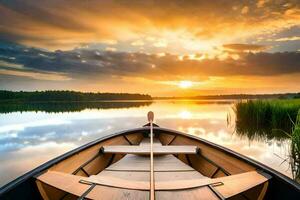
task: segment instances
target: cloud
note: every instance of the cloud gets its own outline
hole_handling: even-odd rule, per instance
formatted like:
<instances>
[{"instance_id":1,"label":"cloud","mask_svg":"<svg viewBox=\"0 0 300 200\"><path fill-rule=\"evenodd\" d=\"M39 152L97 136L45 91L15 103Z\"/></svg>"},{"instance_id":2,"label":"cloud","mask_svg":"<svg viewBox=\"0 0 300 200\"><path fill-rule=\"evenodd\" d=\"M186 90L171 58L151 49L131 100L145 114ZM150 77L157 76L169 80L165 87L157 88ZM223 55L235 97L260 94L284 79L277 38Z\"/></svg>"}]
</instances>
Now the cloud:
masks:
<instances>
[{"instance_id":1,"label":"cloud","mask_svg":"<svg viewBox=\"0 0 300 200\"><path fill-rule=\"evenodd\" d=\"M269 48L268 47L268 46L263 45L247 44L227 44L223 45L224 48L228 50L235 51L249 51L254 52L259 51L263 51Z\"/></svg>"},{"instance_id":2,"label":"cloud","mask_svg":"<svg viewBox=\"0 0 300 200\"><path fill-rule=\"evenodd\" d=\"M158 47L167 47L168 45L167 41L163 40L160 40L156 42L153 44L153 46Z\"/></svg>"},{"instance_id":3,"label":"cloud","mask_svg":"<svg viewBox=\"0 0 300 200\"><path fill-rule=\"evenodd\" d=\"M22 65L18 64L12 63L5 61L0 60L0 67L4 67L16 69L21 69L24 67Z\"/></svg>"},{"instance_id":4,"label":"cloud","mask_svg":"<svg viewBox=\"0 0 300 200\"><path fill-rule=\"evenodd\" d=\"M127 48L134 41L142 40L149 37L165 41L163 47L170 51L174 49L183 51L204 50L210 50L225 43L232 43L262 34L267 35L299 25L300 14L299 3L295 1L278 1L274 2L245 0L247 1L229 1L225 0L213 1L199 1L195 0L187 1L176 0L172 1L142 1L132 0L110 1L87 1L75 0L70 3L57 0L33 1L12 0L0 2L0 17L5 20L0 21L0 39L7 40L36 47L53 50L62 49L60 50L72 49L82 44L97 43L108 41L127 42ZM157 41L152 43L157 44Z\"/></svg>"},{"instance_id":5,"label":"cloud","mask_svg":"<svg viewBox=\"0 0 300 200\"><path fill-rule=\"evenodd\" d=\"M260 8L264 7L264 5L269 1L267 0L258 0L256 4L257 7Z\"/></svg>"},{"instance_id":6,"label":"cloud","mask_svg":"<svg viewBox=\"0 0 300 200\"><path fill-rule=\"evenodd\" d=\"M293 36L291 37L287 37L275 39L275 41L281 42L292 41L296 41L300 40L300 36Z\"/></svg>"},{"instance_id":7,"label":"cloud","mask_svg":"<svg viewBox=\"0 0 300 200\"><path fill-rule=\"evenodd\" d=\"M43 60L51 59L54 57L50 57L48 52L32 48L28 48L24 46L10 43L6 43L2 42L0 49L0 74L3 75L22 77L25 77L38 80L61 81L66 81L72 79L65 74L37 67L34 64L32 68L30 63L43 64Z\"/></svg>"},{"instance_id":8,"label":"cloud","mask_svg":"<svg viewBox=\"0 0 300 200\"><path fill-rule=\"evenodd\" d=\"M108 51L116 51L117 49L113 47L106 47L105 50Z\"/></svg>"},{"instance_id":9,"label":"cloud","mask_svg":"<svg viewBox=\"0 0 300 200\"><path fill-rule=\"evenodd\" d=\"M144 44L145 43L141 40L138 40L133 42L130 44L133 46L143 46Z\"/></svg>"},{"instance_id":10,"label":"cloud","mask_svg":"<svg viewBox=\"0 0 300 200\"><path fill-rule=\"evenodd\" d=\"M209 58L204 55L184 56L180 58L178 55L166 53L162 55L135 52L102 51L84 48L79 48L67 51L59 51L51 52L34 48L29 49L25 46L6 43L0 50L0 55L3 60L17 66L22 65L28 71L21 71L12 68L8 69L1 67L0 74L7 74L17 76L26 76L34 79L61 80L67 80L71 79L80 80L89 80L108 79L111 77L121 77L144 78L152 80L164 81L169 80L179 80L183 77L189 77L190 79L201 80L213 76L221 76L225 77L232 76L273 76L278 75L300 73L300 52L266 53L267 52L254 53L242 53L238 59L234 59L229 56L221 59L218 56ZM242 45L230 45L239 50L260 49L260 46ZM14 56L15 60L9 60L10 56Z\"/></svg>"},{"instance_id":11,"label":"cloud","mask_svg":"<svg viewBox=\"0 0 300 200\"><path fill-rule=\"evenodd\" d=\"M249 11L249 7L248 6L244 6L241 11L241 14L247 14Z\"/></svg>"}]
</instances>

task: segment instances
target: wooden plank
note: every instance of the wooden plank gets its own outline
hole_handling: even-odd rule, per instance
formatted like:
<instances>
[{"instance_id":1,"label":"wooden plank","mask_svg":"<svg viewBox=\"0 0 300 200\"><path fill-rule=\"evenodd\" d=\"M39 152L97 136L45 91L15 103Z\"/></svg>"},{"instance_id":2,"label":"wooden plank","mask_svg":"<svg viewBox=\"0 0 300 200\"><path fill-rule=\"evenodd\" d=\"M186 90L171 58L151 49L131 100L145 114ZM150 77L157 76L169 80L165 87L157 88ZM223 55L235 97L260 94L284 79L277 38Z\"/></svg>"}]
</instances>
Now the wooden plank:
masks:
<instances>
[{"instance_id":1,"label":"wooden plank","mask_svg":"<svg viewBox=\"0 0 300 200\"><path fill-rule=\"evenodd\" d=\"M110 176L112 177L104 176L93 175L87 178L82 178L81 181L82 183L82 181L90 184L95 183L99 185L115 187L120 188L130 189L139 190L150 190L150 182L149 180L145 181L136 181L132 180L124 179L118 177Z\"/></svg>"},{"instance_id":2,"label":"wooden plank","mask_svg":"<svg viewBox=\"0 0 300 200\"><path fill-rule=\"evenodd\" d=\"M84 173L84 171L83 170L79 170L76 174L73 175L81 176L88 177L88 175Z\"/></svg>"},{"instance_id":3,"label":"wooden plank","mask_svg":"<svg viewBox=\"0 0 300 200\"><path fill-rule=\"evenodd\" d=\"M67 193L69 194L65 194L67 195L62 198L58 200L76 200L79 198L75 195L71 194Z\"/></svg>"},{"instance_id":4,"label":"wooden plank","mask_svg":"<svg viewBox=\"0 0 300 200\"><path fill-rule=\"evenodd\" d=\"M112 156L111 154L102 154L97 157L92 161L82 168L90 175L95 174L100 172L98 171L101 171L106 168ZM81 174L77 174L75 175L79 175Z\"/></svg>"},{"instance_id":5,"label":"wooden plank","mask_svg":"<svg viewBox=\"0 0 300 200\"><path fill-rule=\"evenodd\" d=\"M77 196L81 196L91 185L83 184L79 182L82 177L64 173L52 171L49 171L36 178L41 182L69 193ZM131 190L97 185L91 192L87 194L86 198L89 199L143 199L147 199L149 196L149 192L147 191ZM51 194L47 193L47 199L56 199L56 195L51 193Z\"/></svg>"},{"instance_id":6,"label":"wooden plank","mask_svg":"<svg viewBox=\"0 0 300 200\"><path fill-rule=\"evenodd\" d=\"M88 184L92 184L92 183L100 185L113 187L129 189L140 190L150 190L150 187L149 180L145 181L137 181L125 179L117 178L119 177L97 176L94 175L87 178L82 177L81 182L84 182ZM217 183L219 182L216 180L211 179L207 178L200 178L202 179L197 179L174 181L155 181L155 190L170 190L187 189L199 187Z\"/></svg>"},{"instance_id":7,"label":"wooden plank","mask_svg":"<svg viewBox=\"0 0 300 200\"><path fill-rule=\"evenodd\" d=\"M69 173L73 173L77 168L90 159L99 154L99 151L102 146L107 145L120 145L124 144L125 145L129 143L123 138L125 137L121 136L118 136L111 139L102 142L82 151L77 154L73 155L70 157L64 160L49 168L51 170L59 171ZM101 160L103 161L99 162L105 164L102 166L106 166L106 160ZM103 159L107 159L104 156Z\"/></svg>"},{"instance_id":8,"label":"wooden plank","mask_svg":"<svg viewBox=\"0 0 300 200\"><path fill-rule=\"evenodd\" d=\"M44 200L59 200L63 198L63 197L67 195L68 194L64 191L58 189L54 187L44 183L38 180L36 180L36 183L41 195Z\"/></svg>"},{"instance_id":9,"label":"wooden plank","mask_svg":"<svg viewBox=\"0 0 300 200\"><path fill-rule=\"evenodd\" d=\"M137 181L125 179L117 178L119 177L97 176L94 175L87 178L83 177L82 177L81 181L87 183L91 184L94 183L99 185L115 187L120 188L130 189L141 190L150 190L150 187L149 180L145 181ZM203 178L199 179L174 181L155 181L155 190L171 190L186 189L204 186L209 184L216 183L218 182L214 180L207 178Z\"/></svg>"},{"instance_id":10,"label":"wooden plank","mask_svg":"<svg viewBox=\"0 0 300 200\"><path fill-rule=\"evenodd\" d=\"M97 185L86 197L86 199L105 200L137 200L135 199L142 200L148 200L149 198L149 191L133 190L124 189L109 187Z\"/></svg>"},{"instance_id":11,"label":"wooden plank","mask_svg":"<svg viewBox=\"0 0 300 200\"><path fill-rule=\"evenodd\" d=\"M143 139L140 144L140 146L145 146L150 145L150 138L143 138ZM158 146L162 146L161 141L160 143L159 139L155 138L153 138L153 145Z\"/></svg>"},{"instance_id":12,"label":"wooden plank","mask_svg":"<svg viewBox=\"0 0 300 200\"><path fill-rule=\"evenodd\" d=\"M166 181L172 181L189 180L198 179L207 178L195 170L193 171L185 171L167 172L154 172L155 176L155 180L159 182Z\"/></svg>"},{"instance_id":13,"label":"wooden plank","mask_svg":"<svg viewBox=\"0 0 300 200\"><path fill-rule=\"evenodd\" d=\"M160 142L164 145L168 145L174 140L176 136L175 135L167 134L163 133L162 135L162 133L158 135Z\"/></svg>"},{"instance_id":14,"label":"wooden plank","mask_svg":"<svg viewBox=\"0 0 300 200\"><path fill-rule=\"evenodd\" d=\"M142 133L132 133L134 134L123 135L132 143L130 144L137 145L138 145L144 137Z\"/></svg>"},{"instance_id":15,"label":"wooden plank","mask_svg":"<svg viewBox=\"0 0 300 200\"><path fill-rule=\"evenodd\" d=\"M202 142L180 135L178 135L172 143L172 145L194 145L199 147L201 151L200 152L202 155L208 158L217 164L217 165L222 167L231 174L237 174L249 171L255 170L255 167L227 153L221 151ZM195 163L198 160L194 160ZM164 144L163 140L162 143ZM160 133L163 134L165 133ZM203 174L201 171L200 172Z\"/></svg>"},{"instance_id":16,"label":"wooden plank","mask_svg":"<svg viewBox=\"0 0 300 200\"><path fill-rule=\"evenodd\" d=\"M198 172L194 170L195 171L189 171L169 172L154 172L155 180L156 181L172 181L181 180L194 179L207 178ZM149 181L150 177L148 172L138 171L114 171L104 170L97 175L96 176L116 177L122 179L138 181Z\"/></svg>"},{"instance_id":17,"label":"wooden plank","mask_svg":"<svg viewBox=\"0 0 300 200\"><path fill-rule=\"evenodd\" d=\"M187 159L186 155L182 154L179 154L175 156L181 161L188 165L189 165L189 161Z\"/></svg>"},{"instance_id":18,"label":"wooden plank","mask_svg":"<svg viewBox=\"0 0 300 200\"><path fill-rule=\"evenodd\" d=\"M61 172L49 171L37 177L38 180L42 182L51 186L67 192L73 194L77 196L81 196L90 186L88 185L79 183L79 181L84 177L69 174L63 173ZM47 196L50 198L51 200L51 196Z\"/></svg>"},{"instance_id":19,"label":"wooden plank","mask_svg":"<svg viewBox=\"0 0 300 200\"><path fill-rule=\"evenodd\" d=\"M213 187L226 198L227 198L231 197L248 190L255 187L268 181L268 178L255 171L251 171L253 172L248 172L236 175L233 175L225 177L217 178L213 179L221 182L224 184L215 186Z\"/></svg>"},{"instance_id":20,"label":"wooden plank","mask_svg":"<svg viewBox=\"0 0 300 200\"><path fill-rule=\"evenodd\" d=\"M220 170L218 170L216 174L215 173L214 177L211 178L225 177L227 175L225 173Z\"/></svg>"},{"instance_id":21,"label":"wooden plank","mask_svg":"<svg viewBox=\"0 0 300 200\"><path fill-rule=\"evenodd\" d=\"M115 154L114 157L113 161L111 161L113 162L109 164L111 164L115 163L123 158L125 155L121 154ZM106 165L106 167L107 167L107 166Z\"/></svg>"},{"instance_id":22,"label":"wooden plank","mask_svg":"<svg viewBox=\"0 0 300 200\"><path fill-rule=\"evenodd\" d=\"M209 184L223 183L214 186L215 189L226 198L228 198L241 193L257 186L261 184L266 182L268 179L262 175L255 171L236 175L213 179L206 178L185 180L169 181L156 181L155 186L156 190L170 190L187 189L199 187ZM90 185L82 184L78 182L81 180L94 183L104 186L108 186L128 189L141 190L149 190L150 186L148 181L134 181L120 178L104 176L92 176L87 178L63 173L59 172L49 171L37 177L38 180L51 186L62 190L78 196L82 194L88 189ZM47 196L50 198L52 196Z\"/></svg>"},{"instance_id":23,"label":"wooden plank","mask_svg":"<svg viewBox=\"0 0 300 200\"><path fill-rule=\"evenodd\" d=\"M258 199L263 200L258 196L263 193L262 190L263 192L264 185L268 183L269 182L265 182L265 183L259 185L248 190L244 192L234 196L229 199L235 199L252 200L260 200ZM243 197L245 198L240 198ZM264 194L263 195L264 197Z\"/></svg>"},{"instance_id":24,"label":"wooden plank","mask_svg":"<svg viewBox=\"0 0 300 200\"><path fill-rule=\"evenodd\" d=\"M149 156L130 155L126 155L124 158L106 168L106 170L127 171L149 171L150 169L150 160ZM173 156L171 155L165 155L161 156L158 156L154 157L154 171L193 171L194 169L187 165L182 162Z\"/></svg>"},{"instance_id":25,"label":"wooden plank","mask_svg":"<svg viewBox=\"0 0 300 200\"><path fill-rule=\"evenodd\" d=\"M41 181L37 180L36 179L36 184L40 193L40 194L44 200L49 200L49 198L47 194L47 191L44 187L44 185Z\"/></svg>"},{"instance_id":26,"label":"wooden plank","mask_svg":"<svg viewBox=\"0 0 300 200\"><path fill-rule=\"evenodd\" d=\"M207 187L202 187L200 188L196 188L185 190L166 191L157 191L155 192L156 200L164 200L166 199L177 200L219 200L219 198Z\"/></svg>"},{"instance_id":27,"label":"wooden plank","mask_svg":"<svg viewBox=\"0 0 300 200\"><path fill-rule=\"evenodd\" d=\"M266 194L269 183L270 182L265 182L263 185L262 189L257 199L258 200L263 200L265 195Z\"/></svg>"},{"instance_id":28,"label":"wooden plank","mask_svg":"<svg viewBox=\"0 0 300 200\"><path fill-rule=\"evenodd\" d=\"M212 176L216 171L218 168L206 160L202 157L197 156L199 155L190 155L189 158L193 168L198 171L202 174L208 177L212 177Z\"/></svg>"},{"instance_id":29,"label":"wooden plank","mask_svg":"<svg viewBox=\"0 0 300 200\"><path fill-rule=\"evenodd\" d=\"M137 181L149 181L150 179L150 177L149 172L141 171L116 171L104 170L97 175L94 176L98 176L113 177L121 178L119 179L121 179Z\"/></svg>"},{"instance_id":30,"label":"wooden plank","mask_svg":"<svg viewBox=\"0 0 300 200\"><path fill-rule=\"evenodd\" d=\"M111 146L103 146L103 151L104 153L121 154L128 154L145 155L149 155L150 153L150 146L146 146L124 145L115 145ZM175 146L153 146L153 152L155 155L174 154L197 154L197 149L199 149L195 146L182 146L177 145Z\"/></svg>"},{"instance_id":31,"label":"wooden plank","mask_svg":"<svg viewBox=\"0 0 300 200\"><path fill-rule=\"evenodd\" d=\"M200 187L212 184L217 191L225 197L228 198L248 190L261 184L269 180L263 176L255 171L236 175L234 175L215 179L205 178L177 180L155 181L155 190L169 190L188 189L193 188ZM123 188L129 189L148 190L150 189L149 181L139 181L124 179L118 177L108 176L92 176L88 178L82 178L81 180L91 183L95 183L101 185Z\"/></svg>"}]
</instances>

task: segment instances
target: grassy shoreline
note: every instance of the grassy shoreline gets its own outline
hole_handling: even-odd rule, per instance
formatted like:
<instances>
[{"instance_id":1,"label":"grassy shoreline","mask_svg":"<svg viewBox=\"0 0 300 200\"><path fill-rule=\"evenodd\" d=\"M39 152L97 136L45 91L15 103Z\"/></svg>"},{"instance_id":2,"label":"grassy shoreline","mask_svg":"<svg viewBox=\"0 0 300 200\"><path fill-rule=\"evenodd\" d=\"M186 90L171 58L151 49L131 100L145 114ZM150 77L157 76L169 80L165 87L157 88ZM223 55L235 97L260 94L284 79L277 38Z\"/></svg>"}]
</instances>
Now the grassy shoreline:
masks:
<instances>
[{"instance_id":1,"label":"grassy shoreline","mask_svg":"<svg viewBox=\"0 0 300 200\"><path fill-rule=\"evenodd\" d=\"M295 122L293 130L291 136L291 142L292 140L291 149L291 166L293 173L294 179L299 182L300 182L300 110L299 110L297 118Z\"/></svg>"},{"instance_id":2,"label":"grassy shoreline","mask_svg":"<svg viewBox=\"0 0 300 200\"><path fill-rule=\"evenodd\" d=\"M278 139L287 137L286 135L282 134L282 130L288 133L291 133L294 126L294 122L296 121L298 112L300 108L300 99L284 100L274 99L272 100L255 100L241 101L235 104L234 108L236 115L236 129L237 133L246 134L250 138L262 136L271 139L274 137Z\"/></svg>"},{"instance_id":3,"label":"grassy shoreline","mask_svg":"<svg viewBox=\"0 0 300 200\"><path fill-rule=\"evenodd\" d=\"M246 136L250 140L258 139L259 140L266 140L275 139L279 141L284 140L289 140L291 143L289 156L288 161L290 165L292 170L293 178L298 182L300 182L300 99L294 100L253 100L243 101L236 103L234 108L236 115L236 134L242 137Z\"/></svg>"}]
</instances>

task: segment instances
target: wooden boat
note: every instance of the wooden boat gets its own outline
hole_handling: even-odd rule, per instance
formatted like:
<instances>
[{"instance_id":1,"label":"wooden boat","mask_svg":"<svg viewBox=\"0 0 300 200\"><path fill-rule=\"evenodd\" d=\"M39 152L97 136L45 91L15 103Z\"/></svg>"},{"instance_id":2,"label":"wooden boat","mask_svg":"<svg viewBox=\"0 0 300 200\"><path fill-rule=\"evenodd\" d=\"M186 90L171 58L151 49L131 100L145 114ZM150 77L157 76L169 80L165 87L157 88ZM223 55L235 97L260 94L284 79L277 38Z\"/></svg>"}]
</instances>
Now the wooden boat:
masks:
<instances>
[{"instance_id":1,"label":"wooden boat","mask_svg":"<svg viewBox=\"0 0 300 200\"><path fill-rule=\"evenodd\" d=\"M300 187L298 183L266 166L228 149L205 140L180 132L159 127L151 122L142 127L124 131L98 139L71 151L48 162L9 183L0 189L0 199L52 199L56 200L83 199L193 199L230 199L235 200L240 199L244 200L261 199L300 199Z\"/></svg>"}]
</instances>

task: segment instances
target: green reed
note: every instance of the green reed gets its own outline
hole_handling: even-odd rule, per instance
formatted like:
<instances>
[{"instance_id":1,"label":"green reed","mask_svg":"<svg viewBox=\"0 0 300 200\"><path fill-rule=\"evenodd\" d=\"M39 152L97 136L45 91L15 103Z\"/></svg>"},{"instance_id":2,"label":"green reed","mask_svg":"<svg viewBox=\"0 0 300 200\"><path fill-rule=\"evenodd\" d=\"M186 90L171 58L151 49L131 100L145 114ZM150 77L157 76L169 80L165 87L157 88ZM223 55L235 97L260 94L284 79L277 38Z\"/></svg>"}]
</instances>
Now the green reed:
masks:
<instances>
[{"instance_id":1,"label":"green reed","mask_svg":"<svg viewBox=\"0 0 300 200\"><path fill-rule=\"evenodd\" d=\"M294 179L296 179L296 181L300 182L300 109L298 113L298 114L291 136L291 161L292 159L291 165L293 173Z\"/></svg>"},{"instance_id":2,"label":"green reed","mask_svg":"<svg viewBox=\"0 0 300 200\"><path fill-rule=\"evenodd\" d=\"M292 170L293 178L298 182L300 182L300 99L295 99L293 100L254 100L244 101L236 103L234 108L236 115L236 134L242 137L246 137L250 140L254 139L267 141L273 139L280 141L289 139L291 142L289 159L284 159L284 161L288 160L290 164Z\"/></svg>"},{"instance_id":3,"label":"green reed","mask_svg":"<svg viewBox=\"0 0 300 200\"><path fill-rule=\"evenodd\" d=\"M289 135L283 134L282 130L291 134L297 117L298 111L300 108L300 99L294 99L292 100L253 100L243 101L236 103L234 108L236 115L236 133L242 136L246 136L250 139L265 139L269 140L274 138L278 140L287 138Z\"/></svg>"}]
</instances>

